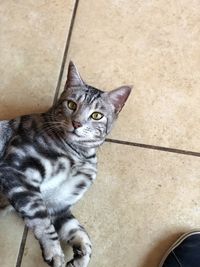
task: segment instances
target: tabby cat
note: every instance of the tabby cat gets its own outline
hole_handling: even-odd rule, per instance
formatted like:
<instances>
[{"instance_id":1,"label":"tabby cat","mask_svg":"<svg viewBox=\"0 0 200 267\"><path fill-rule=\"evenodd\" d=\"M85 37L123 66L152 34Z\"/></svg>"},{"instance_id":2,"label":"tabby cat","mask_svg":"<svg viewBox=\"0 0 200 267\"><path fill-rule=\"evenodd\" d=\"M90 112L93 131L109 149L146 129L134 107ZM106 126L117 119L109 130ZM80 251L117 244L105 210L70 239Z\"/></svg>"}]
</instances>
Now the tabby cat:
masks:
<instances>
[{"instance_id":1,"label":"tabby cat","mask_svg":"<svg viewBox=\"0 0 200 267\"><path fill-rule=\"evenodd\" d=\"M92 248L90 239L85 229L71 213L71 207L80 199L95 180L97 169L96 149L103 143L113 124L131 92L131 86L124 86L109 92L104 92L86 84L81 78L75 65L70 61L67 80L64 90L54 106L44 113L23 116L10 120L0 122L0 171L1 193L24 220L28 228L32 230L41 247L44 260L52 267L65 267L64 257L60 243L61 239L73 248L74 255L72 260L65 265L69 267L87 267L90 260Z\"/></svg>"}]
</instances>

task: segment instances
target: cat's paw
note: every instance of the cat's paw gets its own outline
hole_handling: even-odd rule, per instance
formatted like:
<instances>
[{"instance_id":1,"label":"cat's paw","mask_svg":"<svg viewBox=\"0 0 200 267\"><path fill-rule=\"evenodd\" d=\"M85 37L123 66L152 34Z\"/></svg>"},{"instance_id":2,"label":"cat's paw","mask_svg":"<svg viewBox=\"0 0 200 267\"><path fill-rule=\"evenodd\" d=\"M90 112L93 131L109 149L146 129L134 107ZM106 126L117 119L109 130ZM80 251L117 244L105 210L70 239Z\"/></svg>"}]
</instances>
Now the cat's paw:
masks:
<instances>
[{"instance_id":1,"label":"cat's paw","mask_svg":"<svg viewBox=\"0 0 200 267\"><path fill-rule=\"evenodd\" d=\"M65 265L64 256L56 255L56 257L55 255L51 261L48 261L48 264L53 267L65 267Z\"/></svg>"},{"instance_id":2,"label":"cat's paw","mask_svg":"<svg viewBox=\"0 0 200 267\"><path fill-rule=\"evenodd\" d=\"M64 257L58 256L60 255L56 255L50 260L45 260L48 264L49 266L54 267L65 267L65 264Z\"/></svg>"},{"instance_id":3,"label":"cat's paw","mask_svg":"<svg viewBox=\"0 0 200 267\"><path fill-rule=\"evenodd\" d=\"M75 258L68 262L67 261L66 267L84 267L88 266L89 260L90 259L86 257L76 256Z\"/></svg>"},{"instance_id":4,"label":"cat's paw","mask_svg":"<svg viewBox=\"0 0 200 267\"><path fill-rule=\"evenodd\" d=\"M67 263L66 266L67 267L87 267L89 263L91 255L91 245L90 243L86 243L86 245L84 244L80 244L75 246L77 247L73 247L74 254L74 258Z\"/></svg>"},{"instance_id":5,"label":"cat's paw","mask_svg":"<svg viewBox=\"0 0 200 267\"><path fill-rule=\"evenodd\" d=\"M50 245L49 243L43 250L43 255L44 259L48 264L49 266L54 267L65 267L65 264L64 255L59 242L54 242L54 243Z\"/></svg>"}]
</instances>

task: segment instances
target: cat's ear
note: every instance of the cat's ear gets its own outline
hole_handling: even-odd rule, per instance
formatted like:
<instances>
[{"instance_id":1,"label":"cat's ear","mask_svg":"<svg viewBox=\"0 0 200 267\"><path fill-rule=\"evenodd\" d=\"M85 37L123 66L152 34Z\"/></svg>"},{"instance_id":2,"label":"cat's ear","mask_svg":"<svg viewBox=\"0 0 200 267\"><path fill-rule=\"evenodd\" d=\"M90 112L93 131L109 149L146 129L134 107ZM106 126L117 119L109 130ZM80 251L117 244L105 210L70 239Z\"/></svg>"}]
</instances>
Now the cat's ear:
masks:
<instances>
[{"instance_id":1,"label":"cat's ear","mask_svg":"<svg viewBox=\"0 0 200 267\"><path fill-rule=\"evenodd\" d=\"M118 88L106 93L110 101L113 105L117 114L120 112L129 96L131 92L132 88L132 86L122 86Z\"/></svg>"},{"instance_id":2,"label":"cat's ear","mask_svg":"<svg viewBox=\"0 0 200 267\"><path fill-rule=\"evenodd\" d=\"M66 85L67 87L80 86L84 85L84 83L79 73L77 68L73 62L71 61L70 61L68 69L68 72Z\"/></svg>"}]
</instances>

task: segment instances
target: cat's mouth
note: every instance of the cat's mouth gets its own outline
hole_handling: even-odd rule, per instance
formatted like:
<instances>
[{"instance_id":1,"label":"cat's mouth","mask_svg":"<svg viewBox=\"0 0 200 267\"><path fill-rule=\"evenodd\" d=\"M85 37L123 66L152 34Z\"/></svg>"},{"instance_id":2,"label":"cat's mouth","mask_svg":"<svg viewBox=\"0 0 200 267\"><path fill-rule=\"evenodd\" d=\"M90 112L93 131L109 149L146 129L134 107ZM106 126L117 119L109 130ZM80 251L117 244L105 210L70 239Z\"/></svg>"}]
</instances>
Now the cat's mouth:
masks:
<instances>
[{"instance_id":1,"label":"cat's mouth","mask_svg":"<svg viewBox=\"0 0 200 267\"><path fill-rule=\"evenodd\" d=\"M69 134L76 135L77 137L81 137L76 131L76 129L75 129L71 131L68 131Z\"/></svg>"}]
</instances>

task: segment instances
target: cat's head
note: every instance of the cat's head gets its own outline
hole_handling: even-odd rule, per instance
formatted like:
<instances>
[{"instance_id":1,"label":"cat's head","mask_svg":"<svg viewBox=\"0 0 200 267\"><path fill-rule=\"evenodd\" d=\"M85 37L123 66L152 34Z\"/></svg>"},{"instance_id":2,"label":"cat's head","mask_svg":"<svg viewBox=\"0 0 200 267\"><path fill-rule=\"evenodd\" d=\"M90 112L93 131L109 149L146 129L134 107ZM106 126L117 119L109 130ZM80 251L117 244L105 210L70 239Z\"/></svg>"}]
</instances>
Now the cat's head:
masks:
<instances>
[{"instance_id":1,"label":"cat's head","mask_svg":"<svg viewBox=\"0 0 200 267\"><path fill-rule=\"evenodd\" d=\"M106 136L110 131L119 113L123 107L131 91L131 86L123 86L109 92L105 92L86 84L82 79L75 65L71 61L69 64L67 81L64 89L56 106L56 114L57 120L62 121L65 126L66 137L69 142L85 147L96 147L100 145L104 142Z\"/></svg>"}]
</instances>

